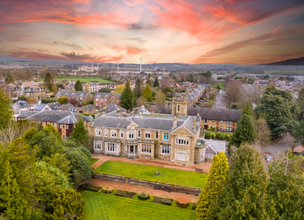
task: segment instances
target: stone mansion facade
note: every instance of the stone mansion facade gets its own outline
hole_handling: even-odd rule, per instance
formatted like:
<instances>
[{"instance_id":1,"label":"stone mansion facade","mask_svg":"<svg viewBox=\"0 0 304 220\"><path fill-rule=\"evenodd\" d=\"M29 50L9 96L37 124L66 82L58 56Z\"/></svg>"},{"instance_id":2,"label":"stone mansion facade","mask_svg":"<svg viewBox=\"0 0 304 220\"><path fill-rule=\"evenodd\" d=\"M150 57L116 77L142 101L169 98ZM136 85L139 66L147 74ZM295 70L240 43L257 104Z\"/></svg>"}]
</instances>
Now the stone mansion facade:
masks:
<instances>
[{"instance_id":1,"label":"stone mansion facade","mask_svg":"<svg viewBox=\"0 0 304 220\"><path fill-rule=\"evenodd\" d=\"M201 162L205 157L205 149L201 143L197 144L200 133L200 117L173 117L164 115L160 117L149 115L144 115L141 113L134 115L125 116L118 111L116 111L97 118L92 125L90 130L91 134L94 138L94 153L100 153L105 155L118 156L123 156L131 159L136 158L158 158L173 162L185 164L191 164Z\"/></svg>"}]
</instances>

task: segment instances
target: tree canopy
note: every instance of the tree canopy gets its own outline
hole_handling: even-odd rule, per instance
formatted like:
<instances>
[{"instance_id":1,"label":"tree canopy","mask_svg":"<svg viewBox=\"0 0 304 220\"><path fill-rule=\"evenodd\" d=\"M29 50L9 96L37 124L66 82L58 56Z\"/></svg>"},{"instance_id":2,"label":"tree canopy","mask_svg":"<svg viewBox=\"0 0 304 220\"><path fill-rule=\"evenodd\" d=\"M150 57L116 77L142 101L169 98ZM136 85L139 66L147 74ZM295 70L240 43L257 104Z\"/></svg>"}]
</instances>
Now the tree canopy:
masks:
<instances>
[{"instance_id":1,"label":"tree canopy","mask_svg":"<svg viewBox=\"0 0 304 220\"><path fill-rule=\"evenodd\" d=\"M67 100L68 101L66 96L61 96L63 97L59 97L57 101L62 105L63 104L67 104Z\"/></svg>"},{"instance_id":2,"label":"tree canopy","mask_svg":"<svg viewBox=\"0 0 304 220\"><path fill-rule=\"evenodd\" d=\"M0 89L0 113L1 111L0 118L0 129L6 128L11 120L13 116L12 105L12 100L6 96L6 95L5 91L1 88Z\"/></svg>"},{"instance_id":3,"label":"tree canopy","mask_svg":"<svg viewBox=\"0 0 304 220\"><path fill-rule=\"evenodd\" d=\"M121 107L125 108L125 109L129 110L136 106L136 99L133 91L132 90L130 86L130 81L128 80L125 88L121 95L120 99L120 103Z\"/></svg>"},{"instance_id":4,"label":"tree canopy","mask_svg":"<svg viewBox=\"0 0 304 220\"><path fill-rule=\"evenodd\" d=\"M88 133L84 125L84 123L81 116L79 116L78 120L79 121L75 123L75 127L72 134L71 134L70 138L71 138L77 142L78 146L86 146L88 142Z\"/></svg>"},{"instance_id":5,"label":"tree canopy","mask_svg":"<svg viewBox=\"0 0 304 220\"><path fill-rule=\"evenodd\" d=\"M5 79L5 83L8 84L12 83L13 84L15 80L14 79L12 75L13 74L9 74Z\"/></svg>"},{"instance_id":6,"label":"tree canopy","mask_svg":"<svg viewBox=\"0 0 304 220\"><path fill-rule=\"evenodd\" d=\"M82 85L80 81L81 80L77 80L74 87L75 91L83 91Z\"/></svg>"},{"instance_id":7,"label":"tree canopy","mask_svg":"<svg viewBox=\"0 0 304 220\"><path fill-rule=\"evenodd\" d=\"M103 88L102 87L99 91L99 92L104 93L111 93L111 89L107 87Z\"/></svg>"},{"instance_id":8,"label":"tree canopy","mask_svg":"<svg viewBox=\"0 0 304 220\"><path fill-rule=\"evenodd\" d=\"M144 89L143 93L143 97L148 101L151 102L152 100L152 92L150 86L147 84Z\"/></svg>"},{"instance_id":9,"label":"tree canopy","mask_svg":"<svg viewBox=\"0 0 304 220\"><path fill-rule=\"evenodd\" d=\"M208 213L210 205L216 201L217 201L218 195L224 186L228 170L228 162L224 152L222 152L215 156L214 156L212 165L210 169L207 181L201 193L200 194L196 210L196 220L199 220L208 219Z\"/></svg>"},{"instance_id":10,"label":"tree canopy","mask_svg":"<svg viewBox=\"0 0 304 220\"><path fill-rule=\"evenodd\" d=\"M155 77L155 81L154 82L153 87L159 87L159 82L158 77Z\"/></svg>"},{"instance_id":11,"label":"tree canopy","mask_svg":"<svg viewBox=\"0 0 304 220\"><path fill-rule=\"evenodd\" d=\"M134 92L136 98L138 98L142 96L143 90L143 85L144 85L142 80L139 78L138 78L135 83Z\"/></svg>"},{"instance_id":12,"label":"tree canopy","mask_svg":"<svg viewBox=\"0 0 304 220\"><path fill-rule=\"evenodd\" d=\"M54 87L54 83L53 78L51 74L52 73L47 72L49 73L46 73L45 77L44 82L45 87L49 90L50 90L51 92Z\"/></svg>"}]
</instances>

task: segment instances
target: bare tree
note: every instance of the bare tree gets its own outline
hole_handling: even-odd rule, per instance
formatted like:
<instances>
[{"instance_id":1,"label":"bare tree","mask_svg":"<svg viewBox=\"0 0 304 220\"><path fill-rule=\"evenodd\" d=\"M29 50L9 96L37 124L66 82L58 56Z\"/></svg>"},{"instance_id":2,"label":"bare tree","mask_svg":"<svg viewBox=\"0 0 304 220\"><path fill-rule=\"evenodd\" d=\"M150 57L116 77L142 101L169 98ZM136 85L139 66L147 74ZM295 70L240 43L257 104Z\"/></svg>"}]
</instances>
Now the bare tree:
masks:
<instances>
[{"instance_id":1,"label":"bare tree","mask_svg":"<svg viewBox=\"0 0 304 220\"><path fill-rule=\"evenodd\" d=\"M240 81L232 81L226 85L225 92L226 90L225 99L226 101L229 106L233 103L243 103L247 100L246 99L243 92L242 91L241 84L243 83Z\"/></svg>"},{"instance_id":2,"label":"bare tree","mask_svg":"<svg viewBox=\"0 0 304 220\"><path fill-rule=\"evenodd\" d=\"M260 118L254 122L255 126L255 127L257 134L257 140L259 144L264 145L270 142L271 134L270 130L267 123L265 119L261 118Z\"/></svg>"}]
</instances>

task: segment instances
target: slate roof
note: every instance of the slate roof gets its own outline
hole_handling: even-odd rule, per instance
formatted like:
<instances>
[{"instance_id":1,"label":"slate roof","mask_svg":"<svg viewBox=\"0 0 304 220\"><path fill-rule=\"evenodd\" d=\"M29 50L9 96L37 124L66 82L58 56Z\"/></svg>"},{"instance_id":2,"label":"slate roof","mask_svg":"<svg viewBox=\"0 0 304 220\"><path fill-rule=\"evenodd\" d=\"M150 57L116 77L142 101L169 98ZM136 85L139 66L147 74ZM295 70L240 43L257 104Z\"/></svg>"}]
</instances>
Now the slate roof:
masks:
<instances>
[{"instance_id":1,"label":"slate roof","mask_svg":"<svg viewBox=\"0 0 304 220\"><path fill-rule=\"evenodd\" d=\"M123 117L105 116L101 116L96 119L92 125L94 127L100 127L117 128L127 128L132 122L129 118Z\"/></svg>"},{"instance_id":2,"label":"slate roof","mask_svg":"<svg viewBox=\"0 0 304 220\"><path fill-rule=\"evenodd\" d=\"M88 92L80 91L76 91L72 92L71 96L80 97L86 97L89 93Z\"/></svg>"},{"instance_id":3,"label":"slate roof","mask_svg":"<svg viewBox=\"0 0 304 220\"><path fill-rule=\"evenodd\" d=\"M85 111L90 111L94 109L96 109L96 107L95 106L90 104L90 105L83 106L78 109L83 109Z\"/></svg>"},{"instance_id":4,"label":"slate roof","mask_svg":"<svg viewBox=\"0 0 304 220\"><path fill-rule=\"evenodd\" d=\"M49 109L55 110L59 109L58 108L61 104L58 102L54 102L50 103L47 103L47 105L51 108Z\"/></svg>"},{"instance_id":5,"label":"slate roof","mask_svg":"<svg viewBox=\"0 0 304 220\"><path fill-rule=\"evenodd\" d=\"M12 106L15 108L27 108L29 106L28 103L29 102L18 100L20 101L18 101Z\"/></svg>"},{"instance_id":6,"label":"slate roof","mask_svg":"<svg viewBox=\"0 0 304 220\"><path fill-rule=\"evenodd\" d=\"M111 94L112 93L95 93L93 97L94 98L103 98Z\"/></svg>"},{"instance_id":7,"label":"slate roof","mask_svg":"<svg viewBox=\"0 0 304 220\"><path fill-rule=\"evenodd\" d=\"M127 110L115 104L109 104L104 107L106 107L106 111L109 112L117 111L119 108L121 112L126 111Z\"/></svg>"},{"instance_id":8,"label":"slate roof","mask_svg":"<svg viewBox=\"0 0 304 220\"><path fill-rule=\"evenodd\" d=\"M197 116L197 112L202 118L203 119L214 120L233 121L237 121L239 120L241 115L241 111L238 110L226 109L204 108L188 107L187 107L187 115L192 116ZM154 110L154 113L171 114L172 114L172 107L170 106L164 107L166 106L156 105L152 105L148 108L150 111Z\"/></svg>"},{"instance_id":9,"label":"slate roof","mask_svg":"<svg viewBox=\"0 0 304 220\"><path fill-rule=\"evenodd\" d=\"M36 111L20 111L19 115L16 117L21 118L26 118L37 113L40 113Z\"/></svg>"},{"instance_id":10,"label":"slate roof","mask_svg":"<svg viewBox=\"0 0 304 220\"><path fill-rule=\"evenodd\" d=\"M57 96L61 97L64 96L71 96L72 92L71 90L61 90L57 92L56 95Z\"/></svg>"},{"instance_id":11,"label":"slate roof","mask_svg":"<svg viewBox=\"0 0 304 220\"><path fill-rule=\"evenodd\" d=\"M83 115L67 111L63 111L57 110L59 111L45 111L39 112L36 114L31 115L27 117L26 118L26 119L34 121L54 122L61 123L68 121L72 124L78 121L79 116L81 116L84 121L88 122L92 122L95 120L91 117L88 117Z\"/></svg>"},{"instance_id":12,"label":"slate roof","mask_svg":"<svg viewBox=\"0 0 304 220\"><path fill-rule=\"evenodd\" d=\"M76 107L72 104L69 103L65 104L64 104L58 107L58 110L67 109L67 110Z\"/></svg>"}]
</instances>

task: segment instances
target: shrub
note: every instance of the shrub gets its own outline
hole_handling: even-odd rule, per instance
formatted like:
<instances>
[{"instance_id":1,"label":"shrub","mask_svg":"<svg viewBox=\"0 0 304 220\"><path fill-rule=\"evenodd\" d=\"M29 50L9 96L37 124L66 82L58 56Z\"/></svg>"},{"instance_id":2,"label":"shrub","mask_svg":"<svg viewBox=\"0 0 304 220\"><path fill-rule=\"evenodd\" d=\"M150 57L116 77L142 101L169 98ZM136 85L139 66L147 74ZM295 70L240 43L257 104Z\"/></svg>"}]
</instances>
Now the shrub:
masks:
<instances>
[{"instance_id":1,"label":"shrub","mask_svg":"<svg viewBox=\"0 0 304 220\"><path fill-rule=\"evenodd\" d=\"M162 200L161 198L161 203L166 205L170 205L171 207L172 201L171 199L163 198Z\"/></svg>"},{"instance_id":2,"label":"shrub","mask_svg":"<svg viewBox=\"0 0 304 220\"><path fill-rule=\"evenodd\" d=\"M193 203L192 210L195 210L197 206L197 203Z\"/></svg>"},{"instance_id":3,"label":"shrub","mask_svg":"<svg viewBox=\"0 0 304 220\"><path fill-rule=\"evenodd\" d=\"M54 95L50 95L50 98L54 98L56 96Z\"/></svg>"},{"instance_id":4,"label":"shrub","mask_svg":"<svg viewBox=\"0 0 304 220\"><path fill-rule=\"evenodd\" d=\"M189 199L188 198L180 197L177 199L177 204L176 202L177 206L178 206L182 208L187 208L189 205Z\"/></svg>"},{"instance_id":5,"label":"shrub","mask_svg":"<svg viewBox=\"0 0 304 220\"><path fill-rule=\"evenodd\" d=\"M107 193L108 194L113 192L113 188L112 187L108 187L106 186L102 188L102 192L105 193Z\"/></svg>"},{"instance_id":6,"label":"shrub","mask_svg":"<svg viewBox=\"0 0 304 220\"><path fill-rule=\"evenodd\" d=\"M138 198L142 200L146 200L149 199L149 194L147 193L142 193L144 192L138 194Z\"/></svg>"},{"instance_id":7,"label":"shrub","mask_svg":"<svg viewBox=\"0 0 304 220\"><path fill-rule=\"evenodd\" d=\"M205 131L204 134L205 132L205 137L206 139L210 139L210 133L212 132L209 132Z\"/></svg>"},{"instance_id":8,"label":"shrub","mask_svg":"<svg viewBox=\"0 0 304 220\"><path fill-rule=\"evenodd\" d=\"M225 140L225 134L223 133L216 133L216 138L221 140Z\"/></svg>"},{"instance_id":9,"label":"shrub","mask_svg":"<svg viewBox=\"0 0 304 220\"><path fill-rule=\"evenodd\" d=\"M42 98L41 101L41 103L47 103L56 102L56 99L54 99Z\"/></svg>"},{"instance_id":10,"label":"shrub","mask_svg":"<svg viewBox=\"0 0 304 220\"><path fill-rule=\"evenodd\" d=\"M224 137L226 141L230 141L232 134L225 134L225 137Z\"/></svg>"},{"instance_id":11,"label":"shrub","mask_svg":"<svg viewBox=\"0 0 304 220\"><path fill-rule=\"evenodd\" d=\"M215 127L211 127L207 130L214 131L216 131L216 128Z\"/></svg>"},{"instance_id":12,"label":"shrub","mask_svg":"<svg viewBox=\"0 0 304 220\"><path fill-rule=\"evenodd\" d=\"M89 184L83 184L82 186L81 184L81 188L84 190L87 190L97 192L101 189L103 188Z\"/></svg>"},{"instance_id":13,"label":"shrub","mask_svg":"<svg viewBox=\"0 0 304 220\"><path fill-rule=\"evenodd\" d=\"M127 191L117 190L118 191L114 194L117 196L126 197L127 195Z\"/></svg>"},{"instance_id":14,"label":"shrub","mask_svg":"<svg viewBox=\"0 0 304 220\"><path fill-rule=\"evenodd\" d=\"M212 132L211 131L210 136L213 140L214 139L216 138L216 133Z\"/></svg>"},{"instance_id":15,"label":"shrub","mask_svg":"<svg viewBox=\"0 0 304 220\"><path fill-rule=\"evenodd\" d=\"M18 100L25 101L30 97L27 96L22 96L18 97Z\"/></svg>"}]
</instances>

